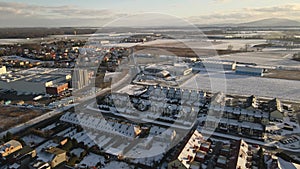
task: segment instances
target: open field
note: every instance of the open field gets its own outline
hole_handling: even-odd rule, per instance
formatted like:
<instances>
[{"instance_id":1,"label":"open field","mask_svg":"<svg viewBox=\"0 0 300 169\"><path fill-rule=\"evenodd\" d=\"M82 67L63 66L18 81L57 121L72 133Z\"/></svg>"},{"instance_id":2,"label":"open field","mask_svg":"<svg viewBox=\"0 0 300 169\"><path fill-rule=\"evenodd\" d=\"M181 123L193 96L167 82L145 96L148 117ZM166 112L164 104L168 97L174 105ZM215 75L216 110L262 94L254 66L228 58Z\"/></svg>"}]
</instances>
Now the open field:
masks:
<instances>
[{"instance_id":1,"label":"open field","mask_svg":"<svg viewBox=\"0 0 300 169\"><path fill-rule=\"evenodd\" d=\"M218 54L219 55L229 54L242 52L243 51L235 50L224 50L206 49L196 48L192 48L189 46L172 47L172 44L171 46L167 46L153 45L146 46L142 45L143 46L138 45L134 47L134 51L137 52L137 51L140 53L158 55L164 55L184 57L191 57L204 58L214 56Z\"/></svg>"},{"instance_id":2,"label":"open field","mask_svg":"<svg viewBox=\"0 0 300 169\"><path fill-rule=\"evenodd\" d=\"M247 43L250 47L255 45L262 44L266 43L266 40L258 39L242 39L244 40L238 39L231 39L213 40L203 39L205 40L189 39L160 39L158 40L152 41L139 45L142 46L147 46L168 47L172 47L183 48L187 46L190 48L197 49L206 49L223 50L227 50L229 45L233 46L232 47L232 50L240 50L240 49L245 47Z\"/></svg>"},{"instance_id":3,"label":"open field","mask_svg":"<svg viewBox=\"0 0 300 169\"><path fill-rule=\"evenodd\" d=\"M292 80L299 80L300 82L300 71L295 71L297 70L292 71L288 70L268 70L268 73L266 73L265 72L264 77L271 78L283 79Z\"/></svg>"},{"instance_id":4,"label":"open field","mask_svg":"<svg viewBox=\"0 0 300 169\"><path fill-rule=\"evenodd\" d=\"M294 50L296 51L289 51L283 50L285 51L278 50L280 51L271 51L255 52L239 53L227 55L224 55L220 56L221 59L235 61L240 62L255 63L258 65L263 66L282 67L294 69L300 69L300 65L298 61L296 61L292 60L292 54L298 51Z\"/></svg>"},{"instance_id":5,"label":"open field","mask_svg":"<svg viewBox=\"0 0 300 169\"><path fill-rule=\"evenodd\" d=\"M1 111L0 112L0 132L4 131L16 125L23 123L32 119L45 113L46 113L46 110L35 109L31 109L16 107L4 106L0 106Z\"/></svg>"},{"instance_id":6,"label":"open field","mask_svg":"<svg viewBox=\"0 0 300 169\"><path fill-rule=\"evenodd\" d=\"M293 100L300 101L300 81L292 80L279 79L269 78L256 77L243 75L229 74L220 74L212 72L209 76L207 73L202 73L198 74L181 85L182 88L190 88L208 90L213 90L220 89L224 92L229 94L248 95L254 95L263 97L278 98L286 100Z\"/></svg>"}]
</instances>

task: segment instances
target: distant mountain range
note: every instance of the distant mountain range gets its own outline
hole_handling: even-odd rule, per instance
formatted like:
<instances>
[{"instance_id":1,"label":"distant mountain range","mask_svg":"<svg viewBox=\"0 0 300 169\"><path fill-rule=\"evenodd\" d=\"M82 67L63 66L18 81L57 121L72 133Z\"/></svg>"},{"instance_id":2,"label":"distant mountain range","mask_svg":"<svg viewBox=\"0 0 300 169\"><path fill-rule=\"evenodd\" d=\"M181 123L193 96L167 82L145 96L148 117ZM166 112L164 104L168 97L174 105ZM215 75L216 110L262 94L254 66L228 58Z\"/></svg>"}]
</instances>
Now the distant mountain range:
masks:
<instances>
[{"instance_id":1,"label":"distant mountain range","mask_svg":"<svg viewBox=\"0 0 300 169\"><path fill-rule=\"evenodd\" d=\"M198 25L201 27L209 26L224 27L300 27L300 22L298 21L293 20L289 19L277 18L266 18L268 19L263 19L255 21L248 22L236 24L229 23L227 24L218 24L202 25Z\"/></svg>"},{"instance_id":2,"label":"distant mountain range","mask_svg":"<svg viewBox=\"0 0 300 169\"><path fill-rule=\"evenodd\" d=\"M254 27L273 27L284 26L288 26L293 27L293 26L297 27L300 26L300 22L294 20L278 18L267 18L269 19L265 19L249 22L238 24L237 25L237 26Z\"/></svg>"}]
</instances>

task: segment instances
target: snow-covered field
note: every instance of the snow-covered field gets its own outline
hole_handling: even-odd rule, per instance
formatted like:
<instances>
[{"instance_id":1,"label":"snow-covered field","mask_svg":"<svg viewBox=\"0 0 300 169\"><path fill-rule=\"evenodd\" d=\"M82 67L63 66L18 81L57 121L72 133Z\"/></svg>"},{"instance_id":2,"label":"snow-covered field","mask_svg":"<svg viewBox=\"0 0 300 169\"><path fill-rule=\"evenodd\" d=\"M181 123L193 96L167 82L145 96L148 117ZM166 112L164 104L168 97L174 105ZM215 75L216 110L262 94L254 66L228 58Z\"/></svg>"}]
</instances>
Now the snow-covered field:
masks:
<instances>
[{"instance_id":1,"label":"snow-covered field","mask_svg":"<svg viewBox=\"0 0 300 169\"><path fill-rule=\"evenodd\" d=\"M250 46L254 46L254 45L266 43L266 40L256 39L225 39L213 41L214 40L208 40L208 42L204 40L200 41L201 40L191 39L161 39L153 41L143 43L145 44L140 44L140 46L163 46L182 47L187 47L195 49L221 49L226 50L230 44L231 46L232 44L233 50L238 50L245 47L245 44L249 44Z\"/></svg>"},{"instance_id":2,"label":"snow-covered field","mask_svg":"<svg viewBox=\"0 0 300 169\"><path fill-rule=\"evenodd\" d=\"M158 162L159 161L163 158L163 154L161 154L161 153L166 151L169 145L169 144L164 143L162 142L154 141L150 149L146 149L136 146L126 153L125 156L133 158L130 160L135 163L139 163L151 166L153 165L154 161ZM132 157L136 157L138 158L134 158Z\"/></svg>"},{"instance_id":3,"label":"snow-covered field","mask_svg":"<svg viewBox=\"0 0 300 169\"><path fill-rule=\"evenodd\" d=\"M211 73L210 76L206 73L200 73L185 82L180 86L183 88L203 90L207 90L217 92L215 89L221 89L221 91L228 94L249 95L254 95L262 97L278 98L288 100L295 100L300 101L300 81L279 79L266 78L250 76L242 75L231 74L221 75L217 73Z\"/></svg>"},{"instance_id":4,"label":"snow-covered field","mask_svg":"<svg viewBox=\"0 0 300 169\"><path fill-rule=\"evenodd\" d=\"M220 42L211 46L205 47L203 48L212 49L221 49L225 50L229 48L227 47L230 45L232 45L233 49L232 47L233 50L238 50L242 48L245 48L246 43L247 44L251 46L257 45L260 44L266 43L266 40L256 39L221 39L223 40L218 40L215 42Z\"/></svg>"},{"instance_id":5,"label":"snow-covered field","mask_svg":"<svg viewBox=\"0 0 300 169\"><path fill-rule=\"evenodd\" d=\"M298 61L291 60L294 53L298 52L296 51L276 50L278 51L271 51L255 52L239 53L227 55L222 55L218 57L221 59L235 61L240 62L255 63L262 66L265 65L275 67L279 66L286 67L295 68L299 68L300 70L300 65Z\"/></svg>"}]
</instances>

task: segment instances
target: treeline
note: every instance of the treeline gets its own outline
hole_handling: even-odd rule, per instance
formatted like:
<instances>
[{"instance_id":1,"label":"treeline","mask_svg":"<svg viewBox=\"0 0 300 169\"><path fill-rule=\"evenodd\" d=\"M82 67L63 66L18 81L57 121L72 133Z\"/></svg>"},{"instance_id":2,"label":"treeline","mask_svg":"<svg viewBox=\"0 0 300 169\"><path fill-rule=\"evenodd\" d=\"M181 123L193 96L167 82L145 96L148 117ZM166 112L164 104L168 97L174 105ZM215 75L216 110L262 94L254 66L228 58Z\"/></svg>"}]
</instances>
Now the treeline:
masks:
<instances>
[{"instance_id":1,"label":"treeline","mask_svg":"<svg viewBox=\"0 0 300 169\"><path fill-rule=\"evenodd\" d=\"M299 61L300 63L300 52L299 52L295 54L294 54L292 58L292 60Z\"/></svg>"},{"instance_id":2,"label":"treeline","mask_svg":"<svg viewBox=\"0 0 300 169\"><path fill-rule=\"evenodd\" d=\"M73 35L76 31L77 36L79 34L90 34L95 33L97 29L87 28L75 28L67 27L65 28L0 28L0 38L32 38L45 37L51 35L64 35L62 34Z\"/></svg>"}]
</instances>

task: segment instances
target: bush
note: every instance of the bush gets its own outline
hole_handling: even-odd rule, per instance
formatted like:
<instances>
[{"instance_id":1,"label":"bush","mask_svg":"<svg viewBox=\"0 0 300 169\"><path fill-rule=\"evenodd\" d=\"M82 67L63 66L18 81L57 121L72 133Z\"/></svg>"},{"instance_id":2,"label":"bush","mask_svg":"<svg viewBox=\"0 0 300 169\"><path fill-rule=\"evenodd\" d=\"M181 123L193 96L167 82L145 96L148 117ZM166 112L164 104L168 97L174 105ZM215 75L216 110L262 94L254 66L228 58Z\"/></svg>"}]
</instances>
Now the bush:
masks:
<instances>
[{"instance_id":1,"label":"bush","mask_svg":"<svg viewBox=\"0 0 300 169\"><path fill-rule=\"evenodd\" d=\"M67 143L62 146L62 149L66 151L69 151L73 146L72 141L70 140L68 140Z\"/></svg>"},{"instance_id":2,"label":"bush","mask_svg":"<svg viewBox=\"0 0 300 169\"><path fill-rule=\"evenodd\" d=\"M75 164L80 162L80 159L78 157L74 156L72 156L69 160L67 164L71 166L75 166Z\"/></svg>"}]
</instances>

